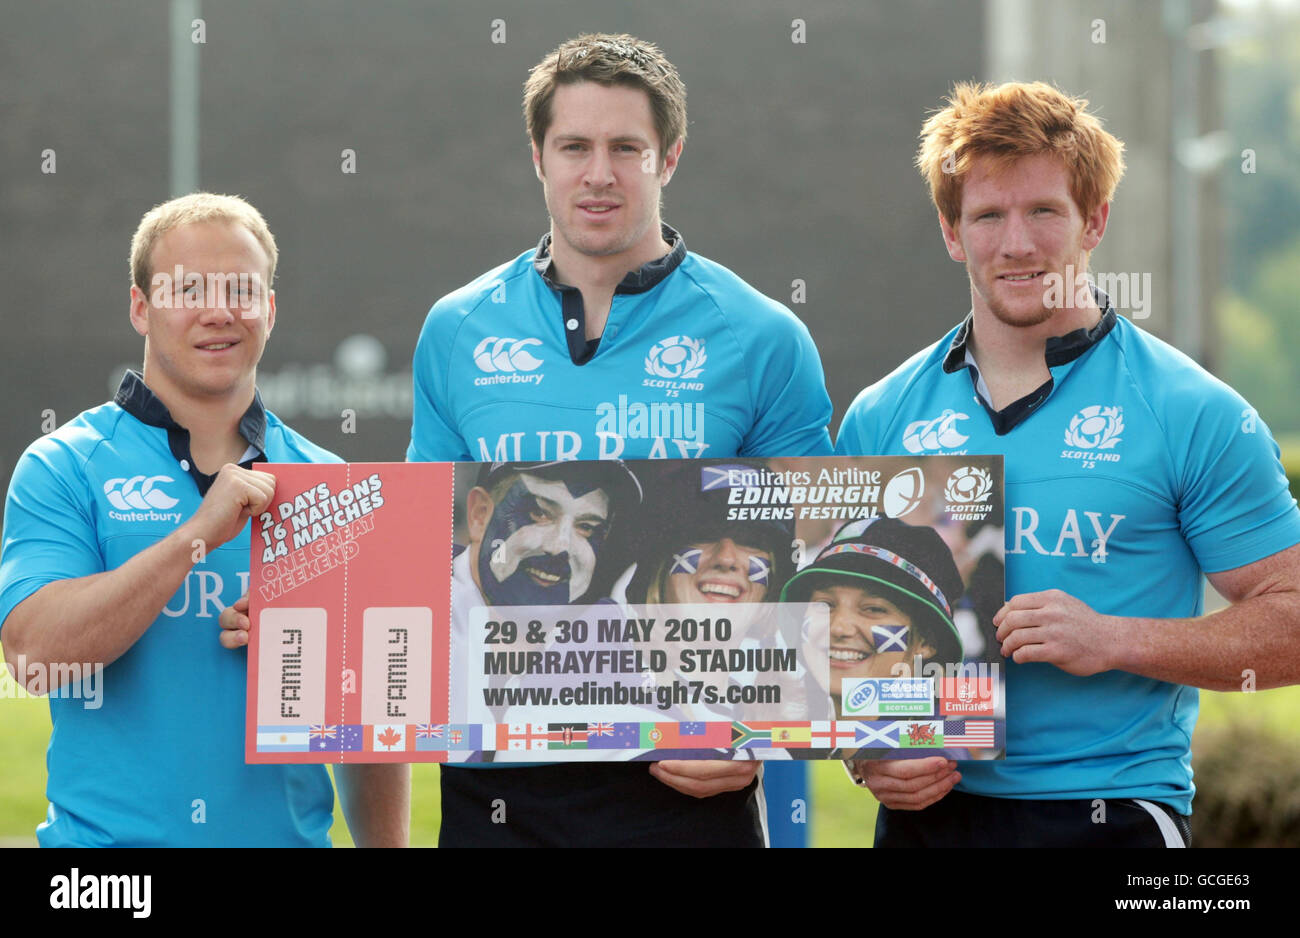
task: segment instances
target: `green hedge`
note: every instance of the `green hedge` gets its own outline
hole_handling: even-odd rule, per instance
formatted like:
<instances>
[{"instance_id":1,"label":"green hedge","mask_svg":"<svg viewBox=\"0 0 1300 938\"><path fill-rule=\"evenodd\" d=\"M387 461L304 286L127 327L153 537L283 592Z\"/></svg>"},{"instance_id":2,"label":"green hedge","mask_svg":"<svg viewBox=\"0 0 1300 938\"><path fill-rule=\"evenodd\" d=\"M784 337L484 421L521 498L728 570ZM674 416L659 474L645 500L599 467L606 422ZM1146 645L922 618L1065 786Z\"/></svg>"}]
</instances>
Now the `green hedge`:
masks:
<instances>
[{"instance_id":1,"label":"green hedge","mask_svg":"<svg viewBox=\"0 0 1300 938\"><path fill-rule=\"evenodd\" d=\"M1194 763L1197 789L1192 817L1193 847L1295 847L1300 845L1300 753L1293 735L1237 719L1225 725L1210 726L1197 733Z\"/></svg>"}]
</instances>

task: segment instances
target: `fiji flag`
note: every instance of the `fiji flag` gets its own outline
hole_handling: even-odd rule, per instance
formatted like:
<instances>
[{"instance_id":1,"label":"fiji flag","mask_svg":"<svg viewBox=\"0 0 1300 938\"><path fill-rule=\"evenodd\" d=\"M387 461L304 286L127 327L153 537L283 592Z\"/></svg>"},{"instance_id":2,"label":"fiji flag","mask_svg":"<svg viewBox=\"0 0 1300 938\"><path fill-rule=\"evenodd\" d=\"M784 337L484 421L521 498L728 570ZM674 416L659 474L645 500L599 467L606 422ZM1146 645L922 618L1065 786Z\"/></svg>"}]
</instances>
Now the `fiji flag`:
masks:
<instances>
[{"instance_id":1,"label":"fiji flag","mask_svg":"<svg viewBox=\"0 0 1300 938\"><path fill-rule=\"evenodd\" d=\"M448 749L448 745L446 731L448 726L439 724L420 724L416 726L415 747L417 751L444 751Z\"/></svg>"},{"instance_id":2,"label":"fiji flag","mask_svg":"<svg viewBox=\"0 0 1300 938\"><path fill-rule=\"evenodd\" d=\"M482 745L483 735L483 726L479 724L453 724L445 726L445 744L443 748L453 751L478 751L486 748Z\"/></svg>"},{"instance_id":3,"label":"fiji flag","mask_svg":"<svg viewBox=\"0 0 1300 938\"><path fill-rule=\"evenodd\" d=\"M447 748L447 732L448 726L444 724L418 724L415 729L415 744L416 752L445 752Z\"/></svg>"}]
</instances>

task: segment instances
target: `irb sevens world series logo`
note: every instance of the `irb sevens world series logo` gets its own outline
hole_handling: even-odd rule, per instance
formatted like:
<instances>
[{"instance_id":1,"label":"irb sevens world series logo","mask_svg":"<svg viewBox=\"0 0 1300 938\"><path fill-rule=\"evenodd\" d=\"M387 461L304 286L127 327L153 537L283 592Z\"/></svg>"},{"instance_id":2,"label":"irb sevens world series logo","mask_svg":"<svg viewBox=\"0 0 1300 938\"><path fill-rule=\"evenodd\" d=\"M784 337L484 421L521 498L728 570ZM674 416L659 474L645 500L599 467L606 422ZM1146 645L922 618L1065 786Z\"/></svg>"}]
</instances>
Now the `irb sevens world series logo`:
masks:
<instances>
[{"instance_id":1,"label":"irb sevens world series logo","mask_svg":"<svg viewBox=\"0 0 1300 938\"><path fill-rule=\"evenodd\" d=\"M863 678L845 678L842 683L842 713L843 717L858 716L927 715L933 714L933 678L867 677Z\"/></svg>"}]
</instances>

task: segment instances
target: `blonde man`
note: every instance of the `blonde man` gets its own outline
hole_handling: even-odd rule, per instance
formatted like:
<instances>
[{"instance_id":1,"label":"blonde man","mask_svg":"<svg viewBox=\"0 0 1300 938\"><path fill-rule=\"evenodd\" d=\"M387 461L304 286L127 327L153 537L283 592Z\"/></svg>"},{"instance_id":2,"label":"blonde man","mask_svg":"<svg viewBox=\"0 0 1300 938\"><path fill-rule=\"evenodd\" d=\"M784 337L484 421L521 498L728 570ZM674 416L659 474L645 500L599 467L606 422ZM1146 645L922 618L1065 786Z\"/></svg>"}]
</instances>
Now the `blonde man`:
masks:
<instances>
[{"instance_id":1,"label":"blonde man","mask_svg":"<svg viewBox=\"0 0 1300 938\"><path fill-rule=\"evenodd\" d=\"M15 468L6 505L0 578L0 633L8 666L31 691L49 693L53 731L47 757L49 810L36 835L43 846L328 846L334 790L323 765L244 765L245 655L223 651L211 634L223 609L235 603L248 587L250 520L268 505L276 483L255 462L337 461L337 457L300 436L264 408L255 386L256 368L275 323L276 244L261 214L241 198L200 193L166 202L144 215L132 243L129 321L145 342L142 372L128 371L113 401L86 412L30 446ZM403 844L407 826L406 766L365 767L338 772L352 834L359 844Z\"/></svg>"}]
</instances>

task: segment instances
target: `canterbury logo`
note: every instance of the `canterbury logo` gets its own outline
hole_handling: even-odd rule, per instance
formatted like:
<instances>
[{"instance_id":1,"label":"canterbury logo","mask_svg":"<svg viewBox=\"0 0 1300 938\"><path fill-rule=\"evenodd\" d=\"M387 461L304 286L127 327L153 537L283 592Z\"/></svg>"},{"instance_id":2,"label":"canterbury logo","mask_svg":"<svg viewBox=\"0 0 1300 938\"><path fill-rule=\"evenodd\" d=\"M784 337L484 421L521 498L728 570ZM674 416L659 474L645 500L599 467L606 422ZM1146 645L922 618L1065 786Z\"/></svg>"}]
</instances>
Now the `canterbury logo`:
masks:
<instances>
[{"instance_id":1,"label":"canterbury logo","mask_svg":"<svg viewBox=\"0 0 1300 938\"><path fill-rule=\"evenodd\" d=\"M682 335L668 337L651 347L645 360L645 369L647 373L658 377L672 379L687 379L699 377L707 358L703 341Z\"/></svg>"},{"instance_id":2,"label":"canterbury logo","mask_svg":"<svg viewBox=\"0 0 1300 938\"><path fill-rule=\"evenodd\" d=\"M172 508L178 503L178 499L171 497L155 486L159 483L170 483L174 481L170 476L158 476L146 477L141 474L128 479L120 478L107 480L103 488L105 495L112 506L122 511Z\"/></svg>"},{"instance_id":3,"label":"canterbury logo","mask_svg":"<svg viewBox=\"0 0 1300 938\"><path fill-rule=\"evenodd\" d=\"M1072 418L1064 436L1065 445L1085 449L1111 449L1120 442L1124 426L1121 406L1105 407L1094 405L1081 410Z\"/></svg>"},{"instance_id":4,"label":"canterbury logo","mask_svg":"<svg viewBox=\"0 0 1300 938\"><path fill-rule=\"evenodd\" d=\"M474 362L480 370L487 373L527 371L533 371L542 365L543 361L527 351L528 347L542 345L541 341L536 338L514 339L516 338L488 336L475 347L473 354Z\"/></svg>"},{"instance_id":5,"label":"canterbury logo","mask_svg":"<svg viewBox=\"0 0 1300 938\"><path fill-rule=\"evenodd\" d=\"M954 427L957 421L969 419L968 415L945 409L939 417L931 419L924 419L908 424L903 435L903 446L910 453L918 454L927 451L935 451L954 448L966 443L969 438Z\"/></svg>"}]
</instances>

